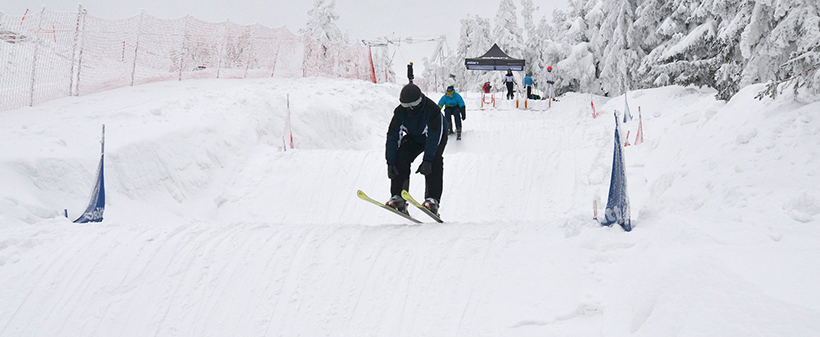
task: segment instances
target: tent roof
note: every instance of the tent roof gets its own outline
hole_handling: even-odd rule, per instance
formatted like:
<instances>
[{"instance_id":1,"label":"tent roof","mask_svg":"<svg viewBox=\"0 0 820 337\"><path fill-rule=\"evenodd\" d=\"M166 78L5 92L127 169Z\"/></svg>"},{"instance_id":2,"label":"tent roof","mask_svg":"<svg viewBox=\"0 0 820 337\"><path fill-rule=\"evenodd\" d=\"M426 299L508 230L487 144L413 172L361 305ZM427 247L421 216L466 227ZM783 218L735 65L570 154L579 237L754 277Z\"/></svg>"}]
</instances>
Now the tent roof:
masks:
<instances>
[{"instance_id":1,"label":"tent roof","mask_svg":"<svg viewBox=\"0 0 820 337\"><path fill-rule=\"evenodd\" d=\"M497 44L494 44L485 54L480 57L480 58L485 59L513 59L503 51L501 49Z\"/></svg>"},{"instance_id":2,"label":"tent roof","mask_svg":"<svg viewBox=\"0 0 820 337\"><path fill-rule=\"evenodd\" d=\"M465 59L465 64L468 70L496 70L505 71L507 70L522 71L526 62L522 59L514 59L500 49L497 44L494 44L485 54L478 58L469 58Z\"/></svg>"}]
</instances>

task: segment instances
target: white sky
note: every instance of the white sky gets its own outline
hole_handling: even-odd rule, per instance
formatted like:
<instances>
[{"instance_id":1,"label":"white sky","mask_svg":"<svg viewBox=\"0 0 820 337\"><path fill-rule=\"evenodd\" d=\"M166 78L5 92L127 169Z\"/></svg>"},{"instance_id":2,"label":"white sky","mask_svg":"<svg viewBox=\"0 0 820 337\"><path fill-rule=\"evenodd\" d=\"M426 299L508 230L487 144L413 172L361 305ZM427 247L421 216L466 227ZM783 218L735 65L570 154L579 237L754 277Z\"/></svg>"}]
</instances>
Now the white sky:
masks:
<instances>
[{"instance_id":1,"label":"white sky","mask_svg":"<svg viewBox=\"0 0 820 337\"><path fill-rule=\"evenodd\" d=\"M446 35L449 47L453 49L457 46L461 19L469 13L487 18L494 18L500 0L445 1L433 0L399 1L395 0L336 0L336 9L339 16L337 26L353 40L372 39L393 34L397 37ZM149 14L164 18L180 17L188 14L207 21L222 21L227 19L240 24L259 23L270 27L286 26L295 33L307 23L307 11L312 7L313 0L294 1L230 0L148 0L134 1L86 0L81 3L92 15L110 18L130 17L137 14L143 9ZM76 11L79 2L63 0L0 0L0 11L10 15L22 15L26 9L38 10L44 6L50 10L63 11ZM411 45L403 44L394 59L398 77L402 79L404 66L409 60L421 65L421 58L431 56L436 43L428 42ZM534 16L536 23L545 13L551 18L553 9L567 7L567 0L535 1L539 9ZM520 0L514 0L520 15ZM420 74L420 68L415 71Z\"/></svg>"}]
</instances>

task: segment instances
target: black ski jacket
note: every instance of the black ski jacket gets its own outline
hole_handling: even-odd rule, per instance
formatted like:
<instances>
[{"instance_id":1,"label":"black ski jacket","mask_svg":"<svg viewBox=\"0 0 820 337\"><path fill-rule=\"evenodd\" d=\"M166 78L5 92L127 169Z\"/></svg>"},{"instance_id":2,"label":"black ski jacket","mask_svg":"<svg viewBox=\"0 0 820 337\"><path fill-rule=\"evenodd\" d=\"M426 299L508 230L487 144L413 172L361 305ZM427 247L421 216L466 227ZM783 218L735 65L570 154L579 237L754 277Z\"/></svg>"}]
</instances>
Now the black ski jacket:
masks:
<instances>
[{"instance_id":1,"label":"black ski jacket","mask_svg":"<svg viewBox=\"0 0 820 337\"><path fill-rule=\"evenodd\" d=\"M446 137L444 130L444 118L437 104L426 96L424 96L421 103L415 109L405 108L400 105L395 108L393 117L391 121L387 132L386 149L386 158L388 166L396 163L398 153L398 149L403 138L424 146L424 153L423 160L432 162L435 156L438 146L442 141L442 137Z\"/></svg>"}]
</instances>

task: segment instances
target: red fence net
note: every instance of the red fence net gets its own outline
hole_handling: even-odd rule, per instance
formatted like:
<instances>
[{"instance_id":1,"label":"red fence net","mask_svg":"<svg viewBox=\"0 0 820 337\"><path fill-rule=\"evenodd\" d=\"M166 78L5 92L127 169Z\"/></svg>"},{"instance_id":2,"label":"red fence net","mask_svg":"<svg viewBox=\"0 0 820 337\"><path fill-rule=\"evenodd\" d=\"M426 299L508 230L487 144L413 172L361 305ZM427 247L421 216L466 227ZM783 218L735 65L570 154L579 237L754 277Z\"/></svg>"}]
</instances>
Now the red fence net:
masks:
<instances>
[{"instance_id":1,"label":"red fence net","mask_svg":"<svg viewBox=\"0 0 820 337\"><path fill-rule=\"evenodd\" d=\"M219 23L208 22L189 16L176 19L160 19L144 13L126 19L109 19L92 16L81 7L75 12L55 12L44 9L19 16L8 15L0 12L0 111L38 104L53 99L75 95L84 95L120 87L159 81L206 78L302 77L317 76L373 81L373 66L367 45L334 43L326 40L316 40L293 34L285 28L272 28L260 25L241 25L227 21Z\"/></svg>"}]
</instances>

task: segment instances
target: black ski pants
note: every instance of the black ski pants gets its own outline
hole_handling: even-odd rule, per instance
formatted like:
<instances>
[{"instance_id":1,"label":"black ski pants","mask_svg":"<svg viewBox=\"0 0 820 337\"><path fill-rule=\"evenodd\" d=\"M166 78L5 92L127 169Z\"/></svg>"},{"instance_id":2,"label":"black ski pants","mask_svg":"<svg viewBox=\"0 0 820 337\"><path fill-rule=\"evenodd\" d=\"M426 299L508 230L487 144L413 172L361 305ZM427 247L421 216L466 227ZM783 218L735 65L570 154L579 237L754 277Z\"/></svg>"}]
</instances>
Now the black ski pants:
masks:
<instances>
[{"instance_id":1,"label":"black ski pants","mask_svg":"<svg viewBox=\"0 0 820 337\"><path fill-rule=\"evenodd\" d=\"M391 195L400 195L403 188L409 192L409 182L411 171L411 164L418 156L424 152L424 144L419 144L409 140L408 138L403 138L398 150L397 160L395 165L399 173L397 178L391 180ZM441 198L443 185L443 153L447 143L448 135L443 135L435 155L432 164L432 173L425 177L426 186L425 193L425 198L433 198L439 202Z\"/></svg>"},{"instance_id":2,"label":"black ski pants","mask_svg":"<svg viewBox=\"0 0 820 337\"><path fill-rule=\"evenodd\" d=\"M507 99L514 99L514 95L513 90L514 83L512 82L508 82L506 83L507 91Z\"/></svg>"},{"instance_id":3,"label":"black ski pants","mask_svg":"<svg viewBox=\"0 0 820 337\"><path fill-rule=\"evenodd\" d=\"M461 130L462 128L461 111L460 107L456 106L449 106L444 108L445 112L446 118L448 125L448 127L444 129L452 131L453 129L453 125L455 125L455 130ZM453 124L453 117L455 117L455 124Z\"/></svg>"}]
</instances>

